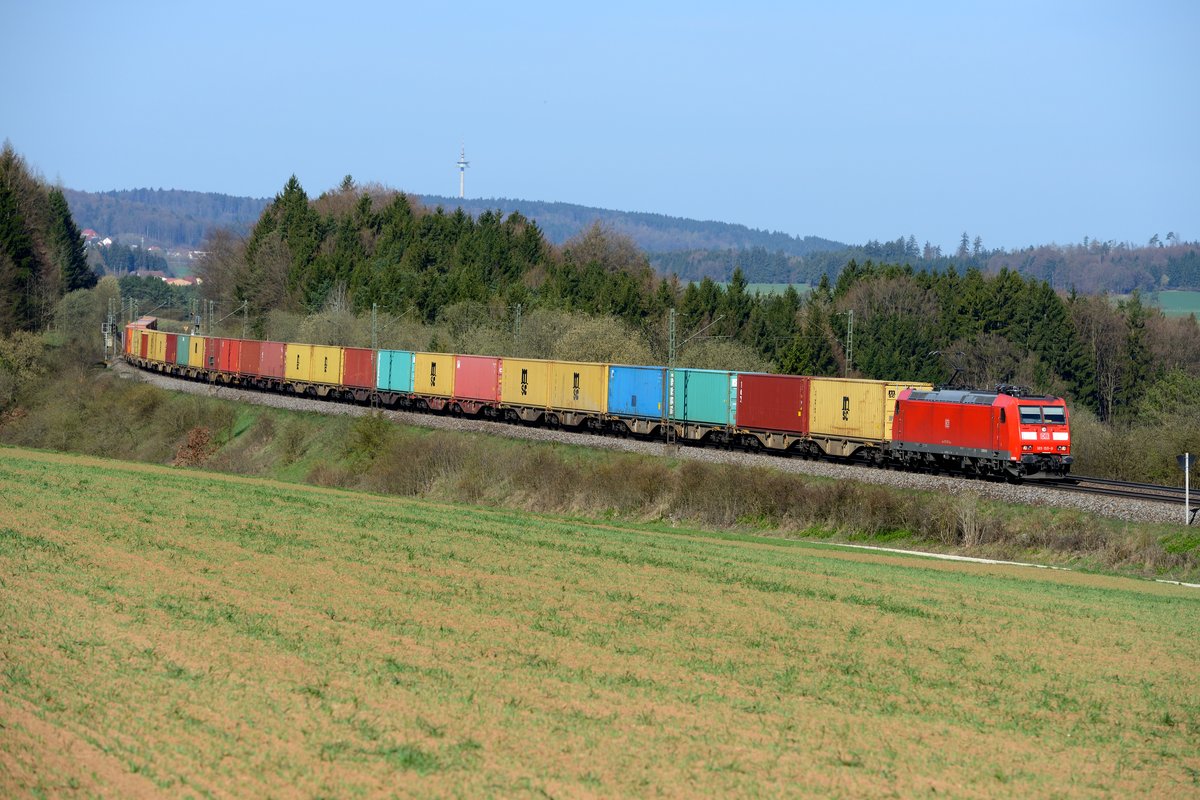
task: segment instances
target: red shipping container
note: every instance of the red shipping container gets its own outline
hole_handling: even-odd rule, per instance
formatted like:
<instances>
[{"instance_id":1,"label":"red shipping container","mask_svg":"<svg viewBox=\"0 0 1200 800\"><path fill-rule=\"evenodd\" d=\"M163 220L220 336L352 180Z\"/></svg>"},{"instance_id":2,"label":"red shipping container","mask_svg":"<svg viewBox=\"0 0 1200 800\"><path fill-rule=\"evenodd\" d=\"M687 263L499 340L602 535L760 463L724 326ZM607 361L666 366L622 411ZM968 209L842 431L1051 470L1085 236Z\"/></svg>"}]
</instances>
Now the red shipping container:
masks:
<instances>
[{"instance_id":1,"label":"red shipping container","mask_svg":"<svg viewBox=\"0 0 1200 800\"><path fill-rule=\"evenodd\" d=\"M139 334L140 340L140 348L139 353L141 358L147 358L148 356L149 337L143 329Z\"/></svg>"},{"instance_id":2,"label":"red shipping container","mask_svg":"<svg viewBox=\"0 0 1200 800\"><path fill-rule=\"evenodd\" d=\"M501 369L502 359L493 357L475 356L455 356L454 398L477 400L491 402L499 402L501 395Z\"/></svg>"},{"instance_id":3,"label":"red shipping container","mask_svg":"<svg viewBox=\"0 0 1200 800\"><path fill-rule=\"evenodd\" d=\"M218 364L220 341L217 337L208 337L204 339L204 358L201 366L205 369L217 370Z\"/></svg>"},{"instance_id":4,"label":"red shipping container","mask_svg":"<svg viewBox=\"0 0 1200 800\"><path fill-rule=\"evenodd\" d=\"M241 344L242 349L241 354L240 373L246 375L260 375L261 346L261 342L254 340L243 340Z\"/></svg>"},{"instance_id":5,"label":"red shipping container","mask_svg":"<svg viewBox=\"0 0 1200 800\"><path fill-rule=\"evenodd\" d=\"M737 376L738 383L736 413L736 426L742 429L774 431L807 434L809 426L807 415L810 387L810 379L805 376L799 376L743 373Z\"/></svg>"},{"instance_id":6,"label":"red shipping container","mask_svg":"<svg viewBox=\"0 0 1200 800\"><path fill-rule=\"evenodd\" d=\"M243 345L242 340L234 339L222 339L219 348L219 369L224 373L240 373L243 353Z\"/></svg>"},{"instance_id":7,"label":"red shipping container","mask_svg":"<svg viewBox=\"0 0 1200 800\"><path fill-rule=\"evenodd\" d=\"M165 361L169 364L175 364L177 359L177 354L178 338L176 334L169 332L166 336L166 344Z\"/></svg>"},{"instance_id":8,"label":"red shipping container","mask_svg":"<svg viewBox=\"0 0 1200 800\"><path fill-rule=\"evenodd\" d=\"M374 388L376 377L376 351L369 349L344 347L343 351L343 362L342 385L350 387Z\"/></svg>"},{"instance_id":9,"label":"red shipping container","mask_svg":"<svg viewBox=\"0 0 1200 800\"><path fill-rule=\"evenodd\" d=\"M285 375L286 344L281 342L262 342L261 345L258 372L259 376L283 379Z\"/></svg>"}]
</instances>

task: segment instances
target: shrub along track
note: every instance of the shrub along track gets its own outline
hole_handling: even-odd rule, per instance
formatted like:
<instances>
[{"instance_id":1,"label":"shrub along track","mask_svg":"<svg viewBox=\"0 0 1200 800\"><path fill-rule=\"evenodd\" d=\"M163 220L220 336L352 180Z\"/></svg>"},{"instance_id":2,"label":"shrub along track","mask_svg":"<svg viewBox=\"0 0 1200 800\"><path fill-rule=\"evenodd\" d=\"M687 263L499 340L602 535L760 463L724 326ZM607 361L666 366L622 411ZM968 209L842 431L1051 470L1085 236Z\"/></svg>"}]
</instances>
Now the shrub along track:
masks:
<instances>
[{"instance_id":1,"label":"shrub along track","mask_svg":"<svg viewBox=\"0 0 1200 800\"><path fill-rule=\"evenodd\" d=\"M1090 494L1068 493L1032 482L1016 485L950 476L898 471L833 462L758 454L709 447L669 445L651 440L599 435L431 413L383 410L384 417L400 424L447 430L467 431L516 438L720 463L751 465L839 480L850 480L900 488L961 495L968 494L1003 502L1076 509L1112 518L1135 522L1178 523L1182 514L1179 504ZM376 411L366 406L227 387L175 378L140 370L119 360L111 366L118 374L169 390L296 411L361 416Z\"/></svg>"}]
</instances>

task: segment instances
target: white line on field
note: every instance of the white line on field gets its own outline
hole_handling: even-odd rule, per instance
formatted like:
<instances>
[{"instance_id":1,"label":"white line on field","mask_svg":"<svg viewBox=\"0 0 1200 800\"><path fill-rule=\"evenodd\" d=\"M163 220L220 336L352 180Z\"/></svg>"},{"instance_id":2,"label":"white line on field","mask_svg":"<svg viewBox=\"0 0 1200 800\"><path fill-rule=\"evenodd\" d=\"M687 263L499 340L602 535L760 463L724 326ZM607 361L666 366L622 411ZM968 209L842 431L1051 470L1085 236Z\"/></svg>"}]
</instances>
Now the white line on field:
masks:
<instances>
[{"instance_id":1,"label":"white line on field","mask_svg":"<svg viewBox=\"0 0 1200 800\"><path fill-rule=\"evenodd\" d=\"M1044 569L1067 571L1074 571L1069 568L1065 567L1022 562L1008 561L920 551L916 551L867 545L839 543L829 543L835 546L861 549L865 550L926 557L943 560L995 565L1004 565L1030 567Z\"/></svg>"},{"instance_id":2,"label":"white line on field","mask_svg":"<svg viewBox=\"0 0 1200 800\"><path fill-rule=\"evenodd\" d=\"M1067 567L1030 563L980 558L957 555L907 550L867 545L842 543L830 543L831 546L853 548L864 550L925 557L943 560L995 565L1021 566L1042 569L1065 571L1075 571ZM1200 584L1191 583L1162 579L1154 579L1155 582L1191 588L1200 588Z\"/></svg>"}]
</instances>

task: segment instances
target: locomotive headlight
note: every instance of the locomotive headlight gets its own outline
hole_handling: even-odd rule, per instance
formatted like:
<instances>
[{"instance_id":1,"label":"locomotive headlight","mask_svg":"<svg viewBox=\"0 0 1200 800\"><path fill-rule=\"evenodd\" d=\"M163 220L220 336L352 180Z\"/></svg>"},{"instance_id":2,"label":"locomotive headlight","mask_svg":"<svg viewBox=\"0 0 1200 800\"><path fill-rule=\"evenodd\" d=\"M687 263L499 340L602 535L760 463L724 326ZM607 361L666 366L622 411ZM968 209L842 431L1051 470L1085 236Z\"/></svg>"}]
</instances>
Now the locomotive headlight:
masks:
<instances>
[{"instance_id":1,"label":"locomotive headlight","mask_svg":"<svg viewBox=\"0 0 1200 800\"><path fill-rule=\"evenodd\" d=\"M1027 444L1022 446L1022 450L1025 451L1029 451L1033 450L1032 445Z\"/></svg>"},{"instance_id":2,"label":"locomotive headlight","mask_svg":"<svg viewBox=\"0 0 1200 800\"><path fill-rule=\"evenodd\" d=\"M1057 450L1061 451L1065 451L1069 448L1068 447L1064 445L1058 445Z\"/></svg>"}]
</instances>

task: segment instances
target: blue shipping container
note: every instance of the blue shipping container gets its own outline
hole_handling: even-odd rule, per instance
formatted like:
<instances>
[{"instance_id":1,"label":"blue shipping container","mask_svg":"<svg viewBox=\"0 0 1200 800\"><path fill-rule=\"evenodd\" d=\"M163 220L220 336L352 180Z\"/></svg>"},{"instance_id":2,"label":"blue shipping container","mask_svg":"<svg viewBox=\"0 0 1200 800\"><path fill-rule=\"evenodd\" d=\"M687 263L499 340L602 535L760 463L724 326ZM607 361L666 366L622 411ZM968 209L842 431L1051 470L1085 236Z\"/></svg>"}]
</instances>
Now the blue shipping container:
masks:
<instances>
[{"instance_id":1,"label":"blue shipping container","mask_svg":"<svg viewBox=\"0 0 1200 800\"><path fill-rule=\"evenodd\" d=\"M663 406L665 399L664 385L665 379L665 369L661 367L617 366L609 366L608 397L608 413L615 415L648 418L662 418L664 414Z\"/></svg>"},{"instance_id":2,"label":"blue shipping container","mask_svg":"<svg viewBox=\"0 0 1200 800\"><path fill-rule=\"evenodd\" d=\"M677 420L725 426L734 424L736 417L737 373L722 371L694 369L676 369L673 373L672 388L673 393L671 413L672 418Z\"/></svg>"},{"instance_id":3,"label":"blue shipping container","mask_svg":"<svg viewBox=\"0 0 1200 800\"><path fill-rule=\"evenodd\" d=\"M377 361L377 390L382 391L409 393L413 392L415 356L413 352L406 351L379 350Z\"/></svg>"}]
</instances>

